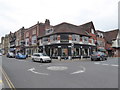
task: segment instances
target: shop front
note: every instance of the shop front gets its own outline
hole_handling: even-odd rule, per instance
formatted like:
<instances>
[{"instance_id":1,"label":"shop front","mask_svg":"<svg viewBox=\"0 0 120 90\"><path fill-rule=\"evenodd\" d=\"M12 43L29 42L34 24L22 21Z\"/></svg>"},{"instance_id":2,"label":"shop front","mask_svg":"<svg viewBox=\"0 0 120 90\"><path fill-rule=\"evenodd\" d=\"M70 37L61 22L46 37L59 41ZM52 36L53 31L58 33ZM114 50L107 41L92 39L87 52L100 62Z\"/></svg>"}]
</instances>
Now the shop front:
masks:
<instances>
[{"instance_id":1,"label":"shop front","mask_svg":"<svg viewBox=\"0 0 120 90\"><path fill-rule=\"evenodd\" d=\"M72 45L71 43L65 43L63 44L56 44L41 46L39 48L39 52L45 53L52 58L58 59L65 58L63 59L67 59L80 58L78 59L85 58L89 58L90 56L93 52L93 50L96 50L96 47L94 46L89 45L77 44Z\"/></svg>"}]
</instances>

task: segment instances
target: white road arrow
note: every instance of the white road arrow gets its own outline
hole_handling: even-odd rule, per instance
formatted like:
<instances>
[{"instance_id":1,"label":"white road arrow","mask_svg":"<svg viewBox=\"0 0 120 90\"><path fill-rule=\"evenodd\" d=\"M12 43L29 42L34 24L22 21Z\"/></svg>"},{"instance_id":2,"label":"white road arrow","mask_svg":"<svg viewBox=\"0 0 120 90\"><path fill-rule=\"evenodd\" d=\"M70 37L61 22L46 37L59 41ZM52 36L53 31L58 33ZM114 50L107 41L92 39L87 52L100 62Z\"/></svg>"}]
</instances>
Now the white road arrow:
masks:
<instances>
[{"instance_id":1,"label":"white road arrow","mask_svg":"<svg viewBox=\"0 0 120 90\"><path fill-rule=\"evenodd\" d=\"M36 74L47 75L49 75L47 73L43 73L37 72L36 73L35 68L32 68L27 70L30 71Z\"/></svg>"},{"instance_id":2,"label":"white road arrow","mask_svg":"<svg viewBox=\"0 0 120 90\"><path fill-rule=\"evenodd\" d=\"M85 67L81 67L82 69L72 73L70 74L76 74L85 72L86 68L85 70Z\"/></svg>"}]
</instances>

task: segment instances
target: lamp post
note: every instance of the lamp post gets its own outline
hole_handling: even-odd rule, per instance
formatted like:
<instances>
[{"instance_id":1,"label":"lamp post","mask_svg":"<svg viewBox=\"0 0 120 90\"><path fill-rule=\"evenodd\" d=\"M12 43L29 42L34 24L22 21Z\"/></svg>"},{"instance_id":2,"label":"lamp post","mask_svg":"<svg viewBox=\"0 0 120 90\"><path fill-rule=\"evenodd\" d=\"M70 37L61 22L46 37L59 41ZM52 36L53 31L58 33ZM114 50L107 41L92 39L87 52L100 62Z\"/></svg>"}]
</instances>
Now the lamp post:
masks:
<instances>
[{"instance_id":1,"label":"lamp post","mask_svg":"<svg viewBox=\"0 0 120 90\"><path fill-rule=\"evenodd\" d=\"M72 54L71 52L72 56L71 59L72 59L74 55L73 56L74 52L73 50L74 48L74 43L72 41L71 46L71 50Z\"/></svg>"}]
</instances>

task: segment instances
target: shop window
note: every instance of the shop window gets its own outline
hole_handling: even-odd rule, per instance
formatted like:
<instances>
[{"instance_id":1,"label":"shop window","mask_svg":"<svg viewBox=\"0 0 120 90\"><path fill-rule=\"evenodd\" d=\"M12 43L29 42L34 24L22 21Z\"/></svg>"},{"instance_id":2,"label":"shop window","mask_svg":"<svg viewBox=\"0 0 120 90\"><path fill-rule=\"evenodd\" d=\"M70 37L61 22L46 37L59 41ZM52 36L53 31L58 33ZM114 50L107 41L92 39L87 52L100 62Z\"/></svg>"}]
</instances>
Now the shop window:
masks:
<instances>
[{"instance_id":1,"label":"shop window","mask_svg":"<svg viewBox=\"0 0 120 90\"><path fill-rule=\"evenodd\" d=\"M63 48L62 51L62 56L68 56L68 49L67 48Z\"/></svg>"},{"instance_id":2,"label":"shop window","mask_svg":"<svg viewBox=\"0 0 120 90\"><path fill-rule=\"evenodd\" d=\"M55 56L58 56L58 48L53 48L53 54L51 55Z\"/></svg>"},{"instance_id":3,"label":"shop window","mask_svg":"<svg viewBox=\"0 0 120 90\"><path fill-rule=\"evenodd\" d=\"M82 54L83 56L87 56L88 54L88 49L82 49Z\"/></svg>"}]
</instances>

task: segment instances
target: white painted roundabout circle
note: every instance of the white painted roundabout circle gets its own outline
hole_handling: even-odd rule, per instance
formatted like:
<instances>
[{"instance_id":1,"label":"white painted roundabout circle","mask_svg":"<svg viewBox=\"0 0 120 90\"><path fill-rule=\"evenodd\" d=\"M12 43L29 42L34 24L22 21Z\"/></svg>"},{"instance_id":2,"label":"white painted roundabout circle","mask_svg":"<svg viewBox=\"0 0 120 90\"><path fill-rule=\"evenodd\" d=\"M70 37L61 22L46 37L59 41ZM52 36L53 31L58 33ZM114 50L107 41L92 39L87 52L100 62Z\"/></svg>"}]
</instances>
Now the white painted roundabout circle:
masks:
<instances>
[{"instance_id":1,"label":"white painted roundabout circle","mask_svg":"<svg viewBox=\"0 0 120 90\"><path fill-rule=\"evenodd\" d=\"M58 71L67 70L68 68L69 67L61 66L51 66L46 68L49 70Z\"/></svg>"}]
</instances>

